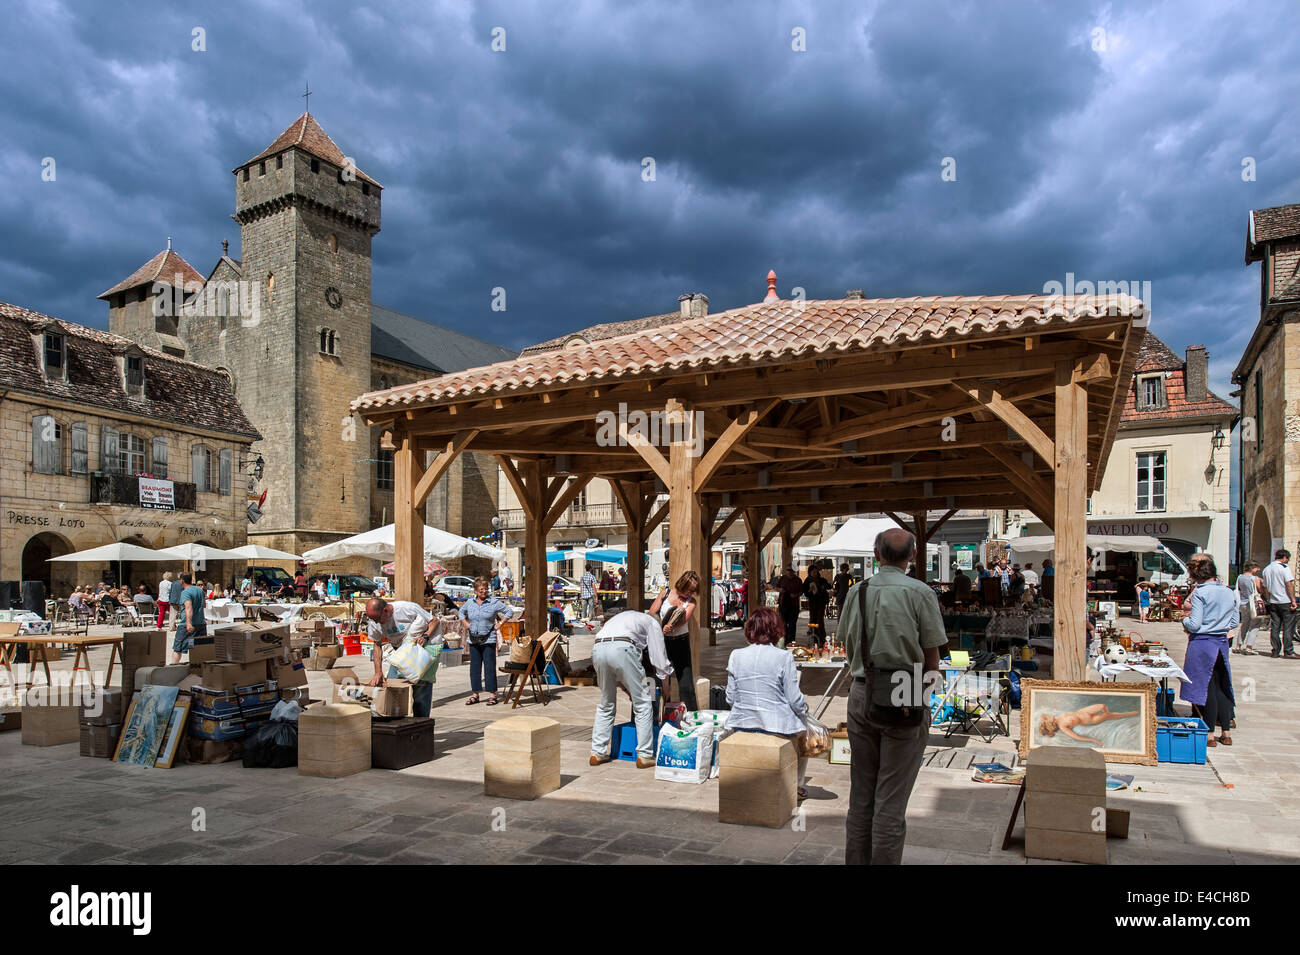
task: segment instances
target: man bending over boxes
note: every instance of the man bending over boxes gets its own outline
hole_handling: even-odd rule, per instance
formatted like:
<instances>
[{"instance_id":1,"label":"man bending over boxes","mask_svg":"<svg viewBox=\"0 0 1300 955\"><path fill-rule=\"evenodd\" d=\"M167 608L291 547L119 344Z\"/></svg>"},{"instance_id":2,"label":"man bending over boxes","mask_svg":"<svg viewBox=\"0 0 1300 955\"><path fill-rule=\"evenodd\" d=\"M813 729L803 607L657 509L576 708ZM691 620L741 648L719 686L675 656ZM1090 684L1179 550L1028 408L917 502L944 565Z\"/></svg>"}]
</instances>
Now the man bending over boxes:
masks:
<instances>
[{"instance_id":1,"label":"man bending over boxes","mask_svg":"<svg viewBox=\"0 0 1300 955\"><path fill-rule=\"evenodd\" d=\"M650 659L659 679L666 680L673 672L667 653L662 626L658 618L646 613L628 610L618 613L608 620L596 636L592 651L592 659L601 691L601 700L597 707L593 728L590 764L594 766L609 761L612 732L615 717L617 685L621 683L631 696L637 733L637 768L652 768L655 764L653 725L653 692L646 687L646 676L642 663L642 652L648 650Z\"/></svg>"},{"instance_id":2,"label":"man bending over boxes","mask_svg":"<svg viewBox=\"0 0 1300 955\"><path fill-rule=\"evenodd\" d=\"M398 600L389 602L377 597L367 601L365 614L368 619L368 632L373 644L374 675L365 685L372 686L383 686L382 661L385 642L395 649L408 640L425 647L429 638L439 632L440 625L435 622L431 614L413 602ZM412 683L412 715L416 717L430 717L433 686L431 682L418 681Z\"/></svg>"}]
</instances>

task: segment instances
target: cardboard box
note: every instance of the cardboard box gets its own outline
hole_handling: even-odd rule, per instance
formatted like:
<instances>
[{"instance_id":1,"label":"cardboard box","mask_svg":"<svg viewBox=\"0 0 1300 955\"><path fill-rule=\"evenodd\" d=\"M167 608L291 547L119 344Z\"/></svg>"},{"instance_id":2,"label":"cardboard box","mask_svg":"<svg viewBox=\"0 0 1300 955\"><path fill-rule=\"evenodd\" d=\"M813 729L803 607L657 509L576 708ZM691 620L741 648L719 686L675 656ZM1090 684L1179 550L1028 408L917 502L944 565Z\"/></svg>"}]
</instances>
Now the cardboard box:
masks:
<instances>
[{"instance_id":1,"label":"cardboard box","mask_svg":"<svg viewBox=\"0 0 1300 955\"><path fill-rule=\"evenodd\" d=\"M313 644L313 640L311 634L291 634L289 640L289 648L300 651L309 650Z\"/></svg>"},{"instance_id":2,"label":"cardboard box","mask_svg":"<svg viewBox=\"0 0 1300 955\"><path fill-rule=\"evenodd\" d=\"M218 662L204 664L200 678L202 687L209 690L226 691L265 684L267 679L267 666L265 661L254 661L247 663Z\"/></svg>"},{"instance_id":3,"label":"cardboard box","mask_svg":"<svg viewBox=\"0 0 1300 955\"><path fill-rule=\"evenodd\" d=\"M299 618L294 621L295 628L301 632L314 632L324 628L326 625L326 621L322 619L307 619Z\"/></svg>"},{"instance_id":4,"label":"cardboard box","mask_svg":"<svg viewBox=\"0 0 1300 955\"><path fill-rule=\"evenodd\" d=\"M62 652L57 646L36 644L38 645L29 645L28 650L28 657L29 663L56 662L62 660Z\"/></svg>"},{"instance_id":5,"label":"cardboard box","mask_svg":"<svg viewBox=\"0 0 1300 955\"><path fill-rule=\"evenodd\" d=\"M22 723L22 714L21 710L9 710L0 713L0 732L12 731L21 729Z\"/></svg>"},{"instance_id":6,"label":"cardboard box","mask_svg":"<svg viewBox=\"0 0 1300 955\"><path fill-rule=\"evenodd\" d=\"M266 662L265 666L268 679L276 681L280 689L296 687L307 687L308 679L301 654L295 651L290 651L288 660L277 658Z\"/></svg>"},{"instance_id":7,"label":"cardboard box","mask_svg":"<svg viewBox=\"0 0 1300 955\"><path fill-rule=\"evenodd\" d=\"M280 654L288 638L288 625L265 622L248 622L218 630L215 635L215 647L218 661L245 663L273 658Z\"/></svg>"},{"instance_id":8,"label":"cardboard box","mask_svg":"<svg viewBox=\"0 0 1300 955\"><path fill-rule=\"evenodd\" d=\"M74 705L24 705L22 712L22 745L51 746L78 742L80 735L80 725L78 721L78 706Z\"/></svg>"},{"instance_id":9,"label":"cardboard box","mask_svg":"<svg viewBox=\"0 0 1300 955\"><path fill-rule=\"evenodd\" d=\"M121 655L124 664L129 664L135 667L162 666L166 663L166 655L169 644L167 632L159 629L124 632Z\"/></svg>"},{"instance_id":10,"label":"cardboard box","mask_svg":"<svg viewBox=\"0 0 1300 955\"><path fill-rule=\"evenodd\" d=\"M217 661L215 645L215 635L211 633L205 636L195 637L194 644L188 654L188 661L191 665Z\"/></svg>"},{"instance_id":11,"label":"cardboard box","mask_svg":"<svg viewBox=\"0 0 1300 955\"><path fill-rule=\"evenodd\" d=\"M121 724L100 725L82 724L80 728L80 755L84 757L105 758L112 758L116 750L121 731Z\"/></svg>"},{"instance_id":12,"label":"cardboard box","mask_svg":"<svg viewBox=\"0 0 1300 955\"><path fill-rule=\"evenodd\" d=\"M327 672L334 685L334 690L331 700L334 704L345 701L349 698L342 691L347 688L354 688L359 686L361 682L352 668L348 667L335 667Z\"/></svg>"},{"instance_id":13,"label":"cardboard box","mask_svg":"<svg viewBox=\"0 0 1300 955\"><path fill-rule=\"evenodd\" d=\"M370 768L372 759L371 713L368 709L356 705L319 703L304 709L299 717L298 772L303 775L336 778L353 774Z\"/></svg>"},{"instance_id":14,"label":"cardboard box","mask_svg":"<svg viewBox=\"0 0 1300 955\"><path fill-rule=\"evenodd\" d=\"M1130 810L1109 808L1106 813L1106 835L1110 838L1128 839L1130 823Z\"/></svg>"},{"instance_id":15,"label":"cardboard box","mask_svg":"<svg viewBox=\"0 0 1300 955\"><path fill-rule=\"evenodd\" d=\"M300 707L304 707L310 703L313 702L310 697L310 688L305 686L299 687L280 688L280 698L285 701L290 701L299 703Z\"/></svg>"},{"instance_id":16,"label":"cardboard box","mask_svg":"<svg viewBox=\"0 0 1300 955\"><path fill-rule=\"evenodd\" d=\"M399 718L408 716L411 709L411 685L408 681L400 679L387 679L383 686L374 688L374 714L382 718Z\"/></svg>"},{"instance_id":17,"label":"cardboard box","mask_svg":"<svg viewBox=\"0 0 1300 955\"><path fill-rule=\"evenodd\" d=\"M243 744L241 740L228 740L222 741L192 738L187 737L184 741L185 754L189 762L199 764L216 764L238 759L242 756Z\"/></svg>"},{"instance_id":18,"label":"cardboard box","mask_svg":"<svg viewBox=\"0 0 1300 955\"><path fill-rule=\"evenodd\" d=\"M111 690L97 688L85 690L79 709L79 723L83 726L108 726L122 723L123 714L123 694L121 690Z\"/></svg>"},{"instance_id":19,"label":"cardboard box","mask_svg":"<svg viewBox=\"0 0 1300 955\"><path fill-rule=\"evenodd\" d=\"M323 658L317 655L313 655L303 660L304 669L308 671L320 672L332 669L336 662L336 658Z\"/></svg>"},{"instance_id":20,"label":"cardboard box","mask_svg":"<svg viewBox=\"0 0 1300 955\"><path fill-rule=\"evenodd\" d=\"M165 666L152 666L140 667L134 671L134 678L132 692L148 685L177 686L191 674L190 666L185 663ZM124 691L123 700L131 699Z\"/></svg>"}]
</instances>

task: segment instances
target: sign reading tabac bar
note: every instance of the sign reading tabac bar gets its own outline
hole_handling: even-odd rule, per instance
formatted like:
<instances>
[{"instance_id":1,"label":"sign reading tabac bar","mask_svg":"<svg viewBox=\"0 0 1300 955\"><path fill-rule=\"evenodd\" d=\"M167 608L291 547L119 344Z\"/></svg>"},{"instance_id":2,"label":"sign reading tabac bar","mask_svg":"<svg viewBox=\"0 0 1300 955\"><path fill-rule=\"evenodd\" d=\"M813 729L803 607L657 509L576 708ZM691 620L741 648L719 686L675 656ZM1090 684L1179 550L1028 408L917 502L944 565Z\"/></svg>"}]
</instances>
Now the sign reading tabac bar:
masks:
<instances>
[{"instance_id":1,"label":"sign reading tabac bar","mask_svg":"<svg viewBox=\"0 0 1300 955\"><path fill-rule=\"evenodd\" d=\"M164 509L175 510L173 481L139 477L139 505L144 508Z\"/></svg>"}]
</instances>

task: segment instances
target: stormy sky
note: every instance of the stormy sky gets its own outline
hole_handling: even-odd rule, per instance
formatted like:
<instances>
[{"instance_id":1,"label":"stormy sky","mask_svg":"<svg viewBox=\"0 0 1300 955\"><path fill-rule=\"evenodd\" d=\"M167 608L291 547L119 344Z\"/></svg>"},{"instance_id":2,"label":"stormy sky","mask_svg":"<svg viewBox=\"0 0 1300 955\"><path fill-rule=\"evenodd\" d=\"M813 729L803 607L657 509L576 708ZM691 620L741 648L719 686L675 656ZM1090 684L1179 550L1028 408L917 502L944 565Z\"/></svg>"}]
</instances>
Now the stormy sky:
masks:
<instances>
[{"instance_id":1,"label":"stormy sky","mask_svg":"<svg viewBox=\"0 0 1300 955\"><path fill-rule=\"evenodd\" d=\"M109 4L17 0L0 35L0 222L0 299L103 328L108 309L94 298L165 246L166 240L206 275L227 238L238 255L231 169L262 150L303 111L303 82L311 83L311 113L360 168L383 184L383 230L374 241L374 301L514 348L598 322L670 311L683 291L706 291L714 311L760 301L768 268L777 270L782 296L839 297L850 287L874 296L1040 292L1047 281L1150 281L1154 331L1180 353L1190 343L1209 345L1213 386L1221 393L1258 315L1258 268L1242 264L1248 210L1300 200L1300 135L1293 111L1300 94L1300 4L1028 2L603 2L470 4L424 0ZM507 311L491 310L493 288L506 289ZM55 159L55 181L42 180L46 157Z\"/></svg>"}]
</instances>

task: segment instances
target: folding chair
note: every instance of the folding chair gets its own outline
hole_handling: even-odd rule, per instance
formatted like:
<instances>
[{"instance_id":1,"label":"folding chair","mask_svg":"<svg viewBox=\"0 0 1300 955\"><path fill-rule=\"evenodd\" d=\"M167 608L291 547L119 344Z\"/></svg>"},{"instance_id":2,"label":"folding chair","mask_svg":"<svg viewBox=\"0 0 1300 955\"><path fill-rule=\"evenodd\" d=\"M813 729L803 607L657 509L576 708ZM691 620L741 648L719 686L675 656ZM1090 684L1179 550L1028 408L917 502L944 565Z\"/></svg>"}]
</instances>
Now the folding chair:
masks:
<instances>
[{"instance_id":1,"label":"folding chair","mask_svg":"<svg viewBox=\"0 0 1300 955\"><path fill-rule=\"evenodd\" d=\"M510 700L510 693L515 692L511 709L518 708L524 689L531 684L535 695L535 700L546 706L549 701L549 695L544 686L544 672L560 644L560 634L555 631L547 631L533 642L532 651L527 668L523 671L507 669L504 665L500 671L511 674L511 682L506 694L506 699Z\"/></svg>"},{"instance_id":2,"label":"folding chair","mask_svg":"<svg viewBox=\"0 0 1300 955\"><path fill-rule=\"evenodd\" d=\"M948 727L945 738L958 731L976 733L986 742L991 742L998 734L1010 736L1003 714L1007 704L1006 683L1011 666L1010 657L1006 656L996 661L992 667L979 670L969 670L957 676L949 698ZM979 727L982 720L991 724L987 734Z\"/></svg>"}]
</instances>

